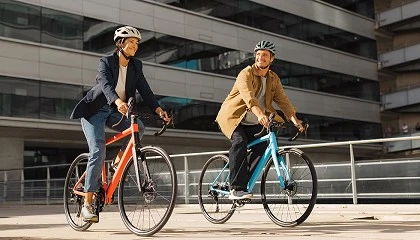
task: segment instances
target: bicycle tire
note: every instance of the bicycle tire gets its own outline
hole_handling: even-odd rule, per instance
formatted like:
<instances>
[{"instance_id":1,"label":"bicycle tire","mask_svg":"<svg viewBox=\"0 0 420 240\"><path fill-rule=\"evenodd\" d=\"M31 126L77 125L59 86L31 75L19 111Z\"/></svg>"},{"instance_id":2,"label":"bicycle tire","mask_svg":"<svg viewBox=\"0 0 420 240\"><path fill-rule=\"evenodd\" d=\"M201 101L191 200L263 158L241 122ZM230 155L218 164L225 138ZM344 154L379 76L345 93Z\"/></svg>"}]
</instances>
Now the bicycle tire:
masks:
<instances>
[{"instance_id":1,"label":"bicycle tire","mask_svg":"<svg viewBox=\"0 0 420 240\"><path fill-rule=\"evenodd\" d=\"M118 204L122 220L128 229L135 234L141 236L150 236L161 230L169 219L173 211L175 205L177 193L177 178L175 169L171 160L167 153L162 148L155 146L146 146L140 149L142 153L146 157L146 161L149 173L152 178L148 190L140 192L137 183L133 158L130 159L124 171L119 184L118 197ZM140 174L141 184L144 185L145 177L141 161L139 159Z\"/></svg>"},{"instance_id":2,"label":"bicycle tire","mask_svg":"<svg viewBox=\"0 0 420 240\"><path fill-rule=\"evenodd\" d=\"M270 159L265 166L261 182L261 196L263 205L266 212L270 219L279 226L288 227L296 226L302 224L310 215L314 207L317 196L317 177L315 168L312 162L305 153L298 149L287 149L278 151L278 156L282 156L285 161L291 163L288 165L289 173L292 181L288 183L285 180L286 189L282 189L279 182L275 168L272 168L274 159ZM273 190L268 193L268 189ZM284 171L282 167L279 168ZM284 173L282 177L284 180Z\"/></svg>"},{"instance_id":3,"label":"bicycle tire","mask_svg":"<svg viewBox=\"0 0 420 240\"><path fill-rule=\"evenodd\" d=\"M222 224L229 220L235 211L235 206L232 200L228 199L229 195L210 190L210 186L213 182L213 187L222 189L229 192L229 179L227 179L229 175L229 167L225 167L229 160L225 155L214 155L205 164L201 172L199 180L198 199L201 210L205 218L210 222L216 224ZM220 178L215 181L218 176Z\"/></svg>"},{"instance_id":4,"label":"bicycle tire","mask_svg":"<svg viewBox=\"0 0 420 240\"><path fill-rule=\"evenodd\" d=\"M84 202L84 197L77 195L73 194L73 189L75 185L86 170L86 167L88 159L88 154L84 153L77 156L71 165L66 176L64 188L64 205L65 215L68 223L74 230L81 231L85 231L93 224L89 222L84 222L80 214L80 212ZM84 180L78 190L83 192Z\"/></svg>"}]
</instances>

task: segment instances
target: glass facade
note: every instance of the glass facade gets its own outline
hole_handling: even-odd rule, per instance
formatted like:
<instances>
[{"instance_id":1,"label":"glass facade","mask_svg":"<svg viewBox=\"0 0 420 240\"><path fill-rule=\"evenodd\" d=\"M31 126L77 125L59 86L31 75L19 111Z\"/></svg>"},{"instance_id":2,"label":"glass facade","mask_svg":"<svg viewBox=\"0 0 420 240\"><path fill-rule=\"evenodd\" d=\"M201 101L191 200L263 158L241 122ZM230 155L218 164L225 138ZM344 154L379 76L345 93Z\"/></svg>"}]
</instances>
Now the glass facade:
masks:
<instances>
[{"instance_id":1,"label":"glass facade","mask_svg":"<svg viewBox=\"0 0 420 240\"><path fill-rule=\"evenodd\" d=\"M119 26L118 24L44 8L36 8L26 4L18 3L8 0L0 0L2 16L15 16L8 18L0 17L0 36L32 41L58 46L104 54L110 54L115 48L113 37L113 32ZM236 77L243 68L253 63L254 59L254 52L245 52L168 35L147 30L141 30L142 38L136 57L144 61L184 68ZM379 82L352 76L276 59L272 68L281 78L284 85L311 90L374 101L379 101ZM11 22L16 22L16 9L25 10L28 14L19 16L27 20L20 22L34 22L29 25L17 28L10 28ZM27 28L31 29L31 40L27 35L21 34ZM39 19L37 22L30 19Z\"/></svg>"},{"instance_id":2,"label":"glass facade","mask_svg":"<svg viewBox=\"0 0 420 240\"><path fill-rule=\"evenodd\" d=\"M335 5L342 8L356 13L367 17L373 19L375 19L374 5L374 1L372 0L338 0L340 1L334 0L322 0L320 1L326 2L330 4Z\"/></svg>"},{"instance_id":3,"label":"glass facade","mask_svg":"<svg viewBox=\"0 0 420 240\"><path fill-rule=\"evenodd\" d=\"M23 79L0 76L0 116L43 119L66 120L70 120L69 117L74 107L90 87ZM191 99L157 95L160 105L165 109L172 109L174 112L174 122L177 129L219 132L219 128L214 121L222 103L209 102ZM311 129L308 133L308 138L316 139L337 141L376 138L381 137L381 128L379 124L303 114L298 114L299 119L307 119L310 123ZM138 95L137 98L137 111L149 114L152 113ZM160 127L160 123L146 117L143 120L146 126L151 127ZM287 129L282 132L280 136L289 136L293 133L293 129Z\"/></svg>"},{"instance_id":4,"label":"glass facade","mask_svg":"<svg viewBox=\"0 0 420 240\"><path fill-rule=\"evenodd\" d=\"M279 10L248 0L232 0L228 1L220 0L207 1L197 0L154 0L156 1L203 14L248 26L255 28L301 40L307 42L372 59L377 59L376 42L375 40L336 28L286 12ZM373 3L370 8L373 12ZM342 1L333 1L337 3Z\"/></svg>"},{"instance_id":5,"label":"glass facade","mask_svg":"<svg viewBox=\"0 0 420 240\"><path fill-rule=\"evenodd\" d=\"M110 53L114 50L113 33L119 24L109 22L8 0L0 0L0 36L104 54ZM253 63L254 59L254 52L244 52L155 32L147 30L141 30L142 38L136 57L144 61L168 65L176 67L220 74L235 77L244 67ZM90 87L0 76L0 116L46 119L68 120L71 112L76 104L84 95ZM378 101L379 86L377 81L356 77L276 59L272 68L281 78L284 85L367 100ZM220 131L214 120L221 103L208 102L191 99L166 96L158 96L161 105L175 110L175 127L179 129L209 131ZM308 119L311 124L310 138L328 140L338 140L381 137L379 124L330 118L319 116L299 115ZM232 8L220 8L230 1L188 1L188 4L197 4L195 8L211 3L218 9L223 10L220 14L228 16L237 10L236 6L240 1L232 1ZM255 5L250 4L249 9L243 9L239 15L230 17L241 19L248 24L257 24L261 20L244 17L256 11ZM146 126L154 126L154 122L146 122ZM273 15L272 10L263 13ZM363 130L355 131L356 127ZM143 107L141 102L138 107Z\"/></svg>"}]
</instances>

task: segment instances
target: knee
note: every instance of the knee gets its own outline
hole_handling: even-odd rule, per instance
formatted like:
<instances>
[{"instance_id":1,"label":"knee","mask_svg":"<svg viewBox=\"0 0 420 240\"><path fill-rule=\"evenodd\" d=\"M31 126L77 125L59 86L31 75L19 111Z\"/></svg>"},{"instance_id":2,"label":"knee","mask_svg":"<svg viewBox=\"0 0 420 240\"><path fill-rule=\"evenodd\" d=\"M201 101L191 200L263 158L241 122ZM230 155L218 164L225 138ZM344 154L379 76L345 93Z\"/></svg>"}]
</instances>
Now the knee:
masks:
<instances>
[{"instance_id":1,"label":"knee","mask_svg":"<svg viewBox=\"0 0 420 240\"><path fill-rule=\"evenodd\" d=\"M231 141L232 145L232 148L246 148L247 144L247 140L246 138L238 137L232 137Z\"/></svg>"},{"instance_id":2,"label":"knee","mask_svg":"<svg viewBox=\"0 0 420 240\"><path fill-rule=\"evenodd\" d=\"M143 136L145 131L145 127L144 123L140 120L137 121L139 128L139 132L140 136Z\"/></svg>"},{"instance_id":3,"label":"knee","mask_svg":"<svg viewBox=\"0 0 420 240\"><path fill-rule=\"evenodd\" d=\"M105 141L101 139L102 140L97 139L95 142L95 143L90 149L91 157L94 159L105 159L106 153L106 148Z\"/></svg>"}]
</instances>

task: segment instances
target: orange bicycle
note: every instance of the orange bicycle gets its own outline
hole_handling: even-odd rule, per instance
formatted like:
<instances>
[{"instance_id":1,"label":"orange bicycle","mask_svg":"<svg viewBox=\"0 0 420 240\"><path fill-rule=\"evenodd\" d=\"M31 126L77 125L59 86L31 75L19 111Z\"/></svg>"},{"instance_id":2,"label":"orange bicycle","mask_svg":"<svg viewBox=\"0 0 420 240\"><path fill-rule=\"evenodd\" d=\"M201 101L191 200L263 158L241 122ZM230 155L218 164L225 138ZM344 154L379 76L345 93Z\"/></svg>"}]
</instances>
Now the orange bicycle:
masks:
<instances>
[{"instance_id":1,"label":"orange bicycle","mask_svg":"<svg viewBox=\"0 0 420 240\"><path fill-rule=\"evenodd\" d=\"M114 200L114 192L118 185L118 205L120 214L123 221L127 228L136 235L145 236L149 236L154 234L160 230L167 222L172 214L176 199L177 189L177 181L176 172L172 162L168 155L162 148L155 146L150 146L140 147L139 127L137 123L138 114L133 113L133 101L131 98L128 103L129 108L126 117L131 119L131 127L109 139L105 142L107 146L131 134L131 138L118 165L113 176L107 182L107 169L104 163L101 176L102 184L99 192L95 193L94 202L96 213L99 218L99 212L103 211L105 205L112 204ZM64 207L66 218L70 226L77 231L85 231L94 223L82 221L81 212L84 201L84 184L88 159L88 154L85 153L80 155L74 160L69 169L66 177L64 191ZM166 129L169 123L164 123L162 129L154 135L161 135Z\"/></svg>"}]
</instances>

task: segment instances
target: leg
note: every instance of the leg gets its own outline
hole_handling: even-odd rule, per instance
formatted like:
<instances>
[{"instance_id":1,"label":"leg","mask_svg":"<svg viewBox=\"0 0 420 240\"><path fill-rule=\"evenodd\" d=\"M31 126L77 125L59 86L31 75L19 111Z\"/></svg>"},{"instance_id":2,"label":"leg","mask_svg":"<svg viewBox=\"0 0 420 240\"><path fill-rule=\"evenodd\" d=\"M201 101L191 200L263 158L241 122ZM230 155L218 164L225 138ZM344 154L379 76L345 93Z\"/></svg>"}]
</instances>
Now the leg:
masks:
<instances>
[{"instance_id":1,"label":"leg","mask_svg":"<svg viewBox=\"0 0 420 240\"><path fill-rule=\"evenodd\" d=\"M89 147L89 159L87 164L86 173L85 188L86 196L84 200L85 207L82 210L82 215L86 220L94 222L98 222L98 217L94 212L94 210L92 206L94 193L99 190L100 186L100 182L101 172L103 165L106 153L105 144L105 120L107 116L107 111L101 109L98 113L88 119L83 118L81 119L82 127L84 133Z\"/></svg>"},{"instance_id":2,"label":"leg","mask_svg":"<svg viewBox=\"0 0 420 240\"><path fill-rule=\"evenodd\" d=\"M112 109L112 113L108 118L106 122L106 126L118 132L121 132L129 128L131 124L129 119L125 118L124 119L118 126L114 127L111 126L115 124L121 119L122 115L121 113L114 109ZM130 136L127 136L123 141L122 145L113 163L112 164L114 167L117 166L121 159L125 149L130 139ZM140 140L144 134L145 128L143 122L138 119L137 123L139 127L139 130Z\"/></svg>"},{"instance_id":3,"label":"leg","mask_svg":"<svg viewBox=\"0 0 420 240\"><path fill-rule=\"evenodd\" d=\"M242 125L238 125L238 126L234 131L232 135L231 140L232 145L229 151L229 157L230 179L230 185L232 189L245 191L247 188L247 164L245 163L246 155L247 150L246 147L248 140L246 134Z\"/></svg>"},{"instance_id":4,"label":"leg","mask_svg":"<svg viewBox=\"0 0 420 240\"><path fill-rule=\"evenodd\" d=\"M247 156L248 170L248 179L251 177L254 171L255 167L258 163L261 157L265 151L268 146L268 142L262 142L252 147L251 150ZM249 126L245 126L245 131L247 135L248 141L249 143L257 138L253 135L260 132L263 126L259 125L251 125Z\"/></svg>"}]
</instances>

